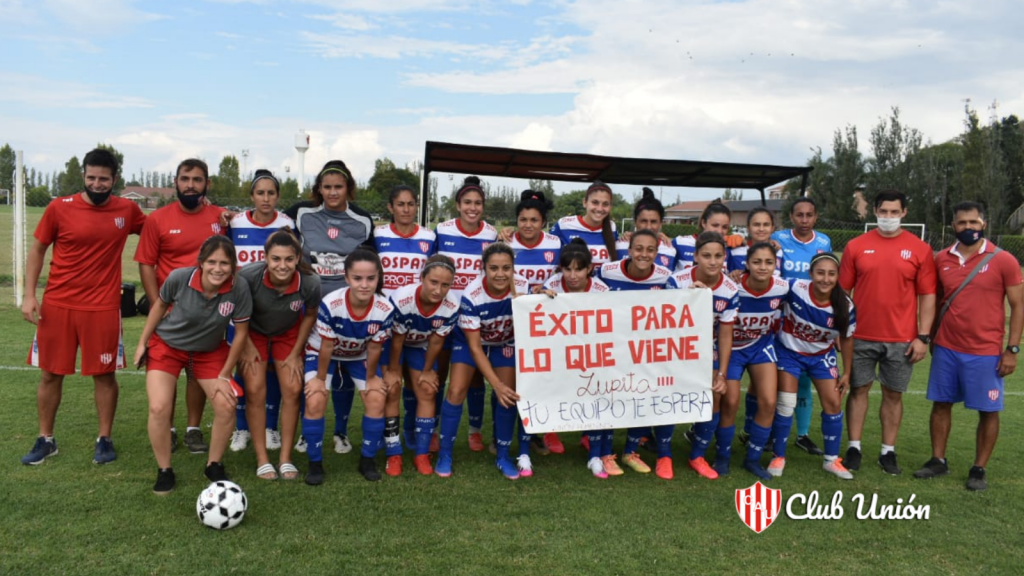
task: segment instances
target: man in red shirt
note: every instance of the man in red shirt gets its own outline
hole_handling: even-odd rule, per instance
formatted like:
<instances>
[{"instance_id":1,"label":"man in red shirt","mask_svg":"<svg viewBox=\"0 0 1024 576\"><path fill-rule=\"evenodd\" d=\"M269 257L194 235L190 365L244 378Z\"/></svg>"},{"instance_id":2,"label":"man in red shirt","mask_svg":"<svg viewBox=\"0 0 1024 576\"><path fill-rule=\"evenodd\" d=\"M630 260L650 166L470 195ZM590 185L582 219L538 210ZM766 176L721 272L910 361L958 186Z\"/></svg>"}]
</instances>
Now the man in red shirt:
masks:
<instances>
[{"instance_id":1,"label":"man in red shirt","mask_svg":"<svg viewBox=\"0 0 1024 576\"><path fill-rule=\"evenodd\" d=\"M903 412L902 395L908 388L913 365L925 357L935 310L936 276L934 258L930 246L900 226L901 219L906 216L907 197L899 191L887 190L877 193L873 204L879 227L851 240L844 249L839 279L842 288L851 292L857 312L850 394L846 406L848 425L849 445L843 463L850 471L859 469L862 457L861 439L868 406L868 394L876 377L882 385L882 401L879 411L883 438L878 463L886 474L897 475L902 472L897 463L895 447Z\"/></svg>"},{"instance_id":2,"label":"man in red shirt","mask_svg":"<svg viewBox=\"0 0 1024 576\"><path fill-rule=\"evenodd\" d=\"M37 465L59 452L53 436L55 418L62 396L64 376L75 372L77 350L81 348L81 375L93 377L99 426L93 461L100 465L115 460L116 453L110 438L119 392L114 370L124 367L120 312L121 257L128 235L141 233L145 217L135 202L111 195L118 177L119 165L115 156L107 150L95 149L85 155L83 162L85 187L83 192L54 200L47 208L35 231L32 245L27 256L23 318L38 326L27 363L42 369L37 394L39 435L31 451L21 459L24 465ZM51 243L54 248L42 304L36 299L36 291L46 252Z\"/></svg>"},{"instance_id":3,"label":"man in red shirt","mask_svg":"<svg viewBox=\"0 0 1024 576\"><path fill-rule=\"evenodd\" d=\"M1024 322L1024 281L1019 262L1005 250L994 255L953 299L939 323L936 333L927 396L933 403L930 422L933 457L914 473L915 478L931 478L948 474L949 468L945 457L946 445L950 431L952 404L963 401L965 407L980 412L976 436L976 459L968 474L967 489L977 491L986 489L985 468L995 446L999 429L999 412L1003 409L1004 379L1015 371ZM953 227L957 240L954 244L936 255L940 294L948 298L956 292L976 267L997 248L983 238L986 225L983 207L975 202L963 202L954 206ZM1004 302L1010 307L1009 334L1004 348L1005 311Z\"/></svg>"},{"instance_id":4,"label":"man in red shirt","mask_svg":"<svg viewBox=\"0 0 1024 576\"><path fill-rule=\"evenodd\" d=\"M156 302L159 297L159 289L173 269L196 266L200 247L204 241L212 235L225 233L221 214L226 211L205 201L209 183L208 165L200 159L187 159L179 164L175 178L177 201L153 212L149 217L140 239L134 258L139 264L141 280L148 302ZM208 450L200 426L206 398L198 382L189 374L186 390L187 422L185 445L191 453L202 453ZM172 427L172 450L177 448L177 431Z\"/></svg>"}]
</instances>

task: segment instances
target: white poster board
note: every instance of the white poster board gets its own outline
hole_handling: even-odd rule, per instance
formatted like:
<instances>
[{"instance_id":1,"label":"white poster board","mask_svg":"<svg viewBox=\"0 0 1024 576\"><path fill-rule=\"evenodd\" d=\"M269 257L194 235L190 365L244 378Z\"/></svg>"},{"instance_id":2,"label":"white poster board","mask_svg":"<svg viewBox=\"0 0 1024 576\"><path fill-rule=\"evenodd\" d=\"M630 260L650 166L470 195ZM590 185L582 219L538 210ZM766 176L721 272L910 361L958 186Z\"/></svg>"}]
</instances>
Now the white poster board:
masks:
<instances>
[{"instance_id":1,"label":"white poster board","mask_svg":"<svg viewBox=\"0 0 1024 576\"><path fill-rule=\"evenodd\" d=\"M533 433L636 427L706 421L712 417L713 305L710 289L683 289L620 292L522 296L513 300L517 374L518 409L528 433Z\"/></svg>"}]
</instances>

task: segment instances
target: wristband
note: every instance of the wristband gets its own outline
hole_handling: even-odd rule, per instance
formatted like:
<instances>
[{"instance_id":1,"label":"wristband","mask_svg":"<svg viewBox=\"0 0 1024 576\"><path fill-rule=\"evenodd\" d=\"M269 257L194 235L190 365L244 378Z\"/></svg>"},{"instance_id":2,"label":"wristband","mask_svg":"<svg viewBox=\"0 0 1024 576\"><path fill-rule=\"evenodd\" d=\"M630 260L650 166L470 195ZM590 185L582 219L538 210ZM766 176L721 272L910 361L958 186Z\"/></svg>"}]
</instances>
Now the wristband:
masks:
<instances>
[{"instance_id":1,"label":"wristband","mask_svg":"<svg viewBox=\"0 0 1024 576\"><path fill-rule=\"evenodd\" d=\"M931 338L929 334L919 334L916 338L925 344L930 344L931 340Z\"/></svg>"}]
</instances>

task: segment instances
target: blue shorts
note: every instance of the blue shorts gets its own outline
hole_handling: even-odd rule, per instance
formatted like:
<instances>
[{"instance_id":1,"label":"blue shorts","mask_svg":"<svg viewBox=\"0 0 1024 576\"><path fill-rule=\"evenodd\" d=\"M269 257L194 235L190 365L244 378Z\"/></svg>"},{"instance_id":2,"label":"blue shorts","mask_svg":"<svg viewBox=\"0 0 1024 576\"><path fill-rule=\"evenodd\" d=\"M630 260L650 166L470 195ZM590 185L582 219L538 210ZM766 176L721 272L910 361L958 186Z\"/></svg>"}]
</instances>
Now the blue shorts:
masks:
<instances>
[{"instance_id":1,"label":"blue shorts","mask_svg":"<svg viewBox=\"0 0 1024 576\"><path fill-rule=\"evenodd\" d=\"M336 390L350 389L354 387L360 391L366 391L366 360L340 360L332 359L328 367L325 385L328 390ZM316 376L319 360L317 355L306 355L304 360L305 366L305 382ZM378 365L377 376L382 374ZM339 386L334 385L336 381L340 382Z\"/></svg>"},{"instance_id":2,"label":"blue shorts","mask_svg":"<svg viewBox=\"0 0 1024 576\"><path fill-rule=\"evenodd\" d=\"M814 355L804 355L794 352L779 344L775 349L777 356L779 370L787 373L796 378L800 378L801 374L805 372L812 380L821 380L838 379L839 375L837 355L834 347L822 354Z\"/></svg>"},{"instance_id":3,"label":"blue shorts","mask_svg":"<svg viewBox=\"0 0 1024 576\"><path fill-rule=\"evenodd\" d=\"M742 349L733 349L730 357L730 361L726 376L727 380L740 380L747 366L768 363L777 363L777 359L774 346L774 337L771 333L756 340L752 345Z\"/></svg>"},{"instance_id":4,"label":"blue shorts","mask_svg":"<svg viewBox=\"0 0 1024 576\"><path fill-rule=\"evenodd\" d=\"M955 351L936 345L933 351L926 399L934 402L953 403L963 402L966 408L983 412L999 412L1003 410L1004 398L1004 379L998 375L997 367L1000 359L1000 355L990 356L973 355Z\"/></svg>"},{"instance_id":5,"label":"blue shorts","mask_svg":"<svg viewBox=\"0 0 1024 576\"><path fill-rule=\"evenodd\" d=\"M515 349L513 345L496 345L492 346L484 345L483 349L493 369L515 367L516 363L515 353ZM468 343L462 340L458 340L454 345L451 360L452 364L459 363L465 364L476 367L476 363L473 358Z\"/></svg>"},{"instance_id":6,"label":"blue shorts","mask_svg":"<svg viewBox=\"0 0 1024 576\"><path fill-rule=\"evenodd\" d=\"M422 372L425 366L427 348L409 347L403 347L402 354L402 363L411 370ZM432 368L435 372L439 367L436 358Z\"/></svg>"}]
</instances>

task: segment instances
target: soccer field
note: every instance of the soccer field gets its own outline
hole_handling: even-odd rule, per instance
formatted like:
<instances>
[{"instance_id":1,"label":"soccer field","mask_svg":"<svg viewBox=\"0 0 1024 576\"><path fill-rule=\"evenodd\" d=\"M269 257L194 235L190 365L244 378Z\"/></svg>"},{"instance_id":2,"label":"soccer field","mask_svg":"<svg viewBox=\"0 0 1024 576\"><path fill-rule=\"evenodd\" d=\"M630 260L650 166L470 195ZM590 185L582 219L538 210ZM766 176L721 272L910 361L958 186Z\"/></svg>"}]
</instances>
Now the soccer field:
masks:
<instances>
[{"instance_id":1,"label":"soccer field","mask_svg":"<svg viewBox=\"0 0 1024 576\"><path fill-rule=\"evenodd\" d=\"M150 493L156 470L146 432L147 408L143 375L133 370L120 374L121 396L114 434L119 460L101 467L90 463L96 433L91 381L68 377L55 431L61 454L35 468L18 463L36 437L35 389L39 374L23 365L33 330L12 305L0 304L0 370L3 380L0 407L0 486L5 494L0 505L0 574L47 574L378 573L391 574L857 574L1019 574L1024 560L1021 521L1024 505L1024 468L1018 443L1024 423L1020 375L1011 378L999 445L989 466L989 491L971 494L962 487L973 458L975 414L956 409L949 454L952 475L934 481L916 481L910 474L930 456L927 424L929 405L923 397L928 363L918 366L906 402L898 451L904 475L886 477L870 457L879 443L876 393L865 436L865 465L854 481L844 482L820 471L820 460L791 447L785 476L769 483L782 491L783 508L776 522L757 535L738 519L733 491L753 485L753 477L739 467L742 449L735 448L733 474L714 482L700 479L684 465L688 445L677 433L675 481L632 473L602 481L591 477L575 434L565 434L567 454L535 457L535 477L511 482L500 476L489 453L469 453L462 430L456 454L455 473L450 479L417 476L407 455L405 475L369 484L356 472L358 453L326 455L327 484L314 489L298 482L258 480L252 450L226 456L227 472L245 488L251 507L239 528L221 533L206 528L195 517L195 500L206 483L202 474L205 456L176 452L177 491L164 498ZM855 493L893 505L900 499L931 507L929 520L858 520ZM786 516L786 502L792 495L816 492L824 505L841 489L843 514L839 520L794 520ZM125 320L126 350L133 351L144 319ZM351 427L354 443L360 439L358 401ZM179 395L178 425L184 424L183 393Z\"/></svg>"}]
</instances>

